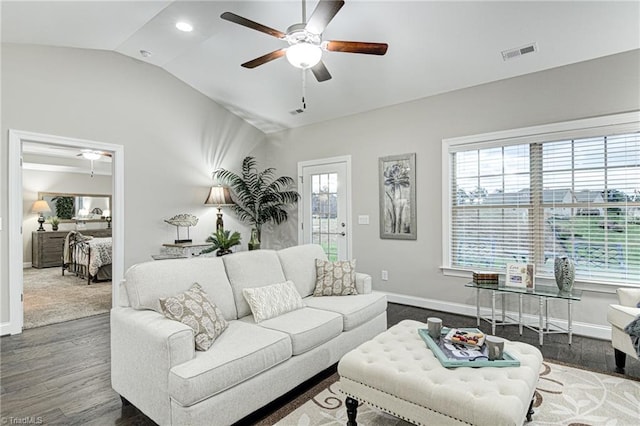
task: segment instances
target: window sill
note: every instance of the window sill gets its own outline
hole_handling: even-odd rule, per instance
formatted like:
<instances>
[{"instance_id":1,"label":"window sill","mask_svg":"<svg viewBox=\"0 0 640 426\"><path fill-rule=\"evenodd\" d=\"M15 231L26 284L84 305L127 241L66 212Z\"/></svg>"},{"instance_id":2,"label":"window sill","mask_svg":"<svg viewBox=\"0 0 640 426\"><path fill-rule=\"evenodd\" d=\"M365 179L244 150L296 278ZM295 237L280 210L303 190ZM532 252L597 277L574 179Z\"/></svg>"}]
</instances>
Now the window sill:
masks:
<instances>
[{"instance_id":1,"label":"window sill","mask_svg":"<svg viewBox=\"0 0 640 426\"><path fill-rule=\"evenodd\" d=\"M575 288L587 292L610 294L615 294L618 288L640 288L640 285L635 285L619 283L615 283L600 281L595 281L575 280ZM441 266L440 268L445 276L464 278L471 280L473 275L473 271L464 269ZM535 277L535 283L537 284L549 286L556 286L555 279L543 277ZM505 274L500 274L503 279Z\"/></svg>"}]
</instances>

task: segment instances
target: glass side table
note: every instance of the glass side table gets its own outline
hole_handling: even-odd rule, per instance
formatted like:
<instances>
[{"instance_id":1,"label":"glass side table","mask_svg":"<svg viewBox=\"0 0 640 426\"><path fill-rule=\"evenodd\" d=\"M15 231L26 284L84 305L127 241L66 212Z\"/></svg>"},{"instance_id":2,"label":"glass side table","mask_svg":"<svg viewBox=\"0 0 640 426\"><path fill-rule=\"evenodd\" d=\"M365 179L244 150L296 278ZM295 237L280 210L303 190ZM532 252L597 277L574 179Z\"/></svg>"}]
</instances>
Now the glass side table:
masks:
<instances>
[{"instance_id":1,"label":"glass side table","mask_svg":"<svg viewBox=\"0 0 640 426\"><path fill-rule=\"evenodd\" d=\"M569 346L572 342L572 307L573 301L581 301L582 290L573 289L569 292L561 292L557 287L551 286L536 285L534 289L508 287L501 283L497 285L479 285L471 282L464 285L467 287L476 289L476 309L477 325L480 326L480 320L484 320L492 324L492 334L495 334L496 325L518 325L520 336L525 327L539 333L539 344L543 345L544 334L567 333ZM549 320L548 311L548 300L562 300L567 302L567 328ZM522 309L524 296L538 297L539 302L538 323L527 323L523 321ZM518 295L518 319L507 316L505 310L505 297L508 293ZM491 317L482 317L480 307L480 294L482 290L491 292ZM496 320L496 295L502 295L502 312L501 321Z\"/></svg>"}]
</instances>

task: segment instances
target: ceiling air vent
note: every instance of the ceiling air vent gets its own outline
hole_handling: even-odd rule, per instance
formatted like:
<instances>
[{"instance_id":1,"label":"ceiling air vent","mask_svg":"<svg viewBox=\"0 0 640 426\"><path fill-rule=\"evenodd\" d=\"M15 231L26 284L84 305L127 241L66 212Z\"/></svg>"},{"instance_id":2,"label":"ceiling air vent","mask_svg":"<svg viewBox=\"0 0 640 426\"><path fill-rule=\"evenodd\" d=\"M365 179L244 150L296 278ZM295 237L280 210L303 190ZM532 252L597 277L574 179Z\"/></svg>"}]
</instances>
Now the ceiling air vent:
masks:
<instances>
[{"instance_id":1,"label":"ceiling air vent","mask_svg":"<svg viewBox=\"0 0 640 426\"><path fill-rule=\"evenodd\" d=\"M298 108L298 109L290 111L291 116L292 115L296 115L304 112L305 111L301 108Z\"/></svg>"},{"instance_id":2,"label":"ceiling air vent","mask_svg":"<svg viewBox=\"0 0 640 426\"><path fill-rule=\"evenodd\" d=\"M538 48L536 43L532 43L527 45L517 48L506 50L501 52L504 61L510 60L521 56L527 54L537 52Z\"/></svg>"}]
</instances>

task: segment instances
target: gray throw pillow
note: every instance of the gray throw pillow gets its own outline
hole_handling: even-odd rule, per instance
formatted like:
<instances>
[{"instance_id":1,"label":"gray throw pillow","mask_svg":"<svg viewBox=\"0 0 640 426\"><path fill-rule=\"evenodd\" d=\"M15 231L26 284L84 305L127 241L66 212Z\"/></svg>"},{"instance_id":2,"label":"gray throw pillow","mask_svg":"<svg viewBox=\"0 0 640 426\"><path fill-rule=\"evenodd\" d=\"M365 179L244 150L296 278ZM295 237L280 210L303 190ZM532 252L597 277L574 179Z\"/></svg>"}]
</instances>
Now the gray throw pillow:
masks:
<instances>
[{"instance_id":1,"label":"gray throw pillow","mask_svg":"<svg viewBox=\"0 0 640 426\"><path fill-rule=\"evenodd\" d=\"M355 274L356 260L344 261L339 261L333 262L316 259L316 285L313 296L336 296L353 295L358 294L355 285Z\"/></svg>"},{"instance_id":2,"label":"gray throw pillow","mask_svg":"<svg viewBox=\"0 0 640 426\"><path fill-rule=\"evenodd\" d=\"M161 308L165 316L170 319L182 322L192 328L195 334L195 344L196 350L205 351L209 349L215 340L228 326L228 324L219 308L210 300L207 294L198 283L194 283L190 289L173 297L163 298L159 299Z\"/></svg>"}]
</instances>

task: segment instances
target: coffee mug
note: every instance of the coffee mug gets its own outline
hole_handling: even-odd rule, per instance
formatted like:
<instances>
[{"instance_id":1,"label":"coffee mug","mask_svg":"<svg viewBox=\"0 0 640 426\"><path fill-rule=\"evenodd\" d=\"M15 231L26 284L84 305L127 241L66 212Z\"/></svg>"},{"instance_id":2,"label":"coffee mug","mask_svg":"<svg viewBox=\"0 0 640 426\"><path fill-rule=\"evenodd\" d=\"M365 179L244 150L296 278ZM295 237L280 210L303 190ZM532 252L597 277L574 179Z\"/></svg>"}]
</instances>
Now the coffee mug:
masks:
<instances>
[{"instance_id":1,"label":"coffee mug","mask_svg":"<svg viewBox=\"0 0 640 426\"><path fill-rule=\"evenodd\" d=\"M434 317L430 317L428 318L427 319L427 324L428 334L434 339L439 339L439 338L441 334L442 326L442 319Z\"/></svg>"},{"instance_id":2,"label":"coffee mug","mask_svg":"<svg viewBox=\"0 0 640 426\"><path fill-rule=\"evenodd\" d=\"M485 341L487 347L488 353L488 357L490 361L502 359L504 350L504 339L495 336L486 336Z\"/></svg>"}]
</instances>

